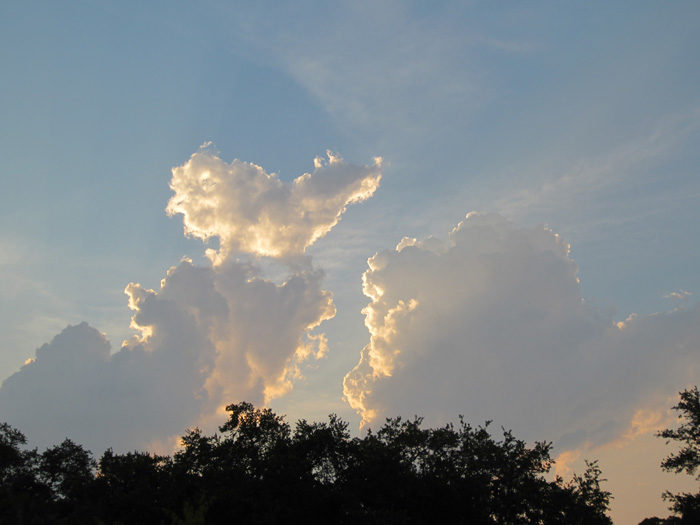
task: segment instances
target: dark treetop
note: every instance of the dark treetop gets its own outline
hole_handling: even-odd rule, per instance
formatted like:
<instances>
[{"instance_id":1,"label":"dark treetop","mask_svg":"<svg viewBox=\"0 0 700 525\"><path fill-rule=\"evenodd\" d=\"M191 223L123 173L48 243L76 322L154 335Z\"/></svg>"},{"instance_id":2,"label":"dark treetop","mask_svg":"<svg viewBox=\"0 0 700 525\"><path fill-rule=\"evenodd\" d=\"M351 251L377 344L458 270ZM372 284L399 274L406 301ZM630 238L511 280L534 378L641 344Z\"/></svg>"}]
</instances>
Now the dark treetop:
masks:
<instances>
[{"instance_id":1,"label":"dark treetop","mask_svg":"<svg viewBox=\"0 0 700 525\"><path fill-rule=\"evenodd\" d=\"M551 444L539 442L530 447L506 430L498 440L491 436L486 425L474 428L464 422L437 428L423 428L421 417L412 420L390 419L378 430L351 439L347 423L332 414L325 423L297 422L294 429L270 409L257 409L247 402L228 406L229 419L215 436L206 436L198 429L189 430L182 440L182 448L171 457L139 452L117 454L109 450L96 462L88 451L69 440L41 453L23 448L25 436L5 423L0 426L0 521L4 523L354 523L385 523L556 524L610 524L606 514L611 494L601 488L601 472L596 463L589 463L585 472L569 481L544 478L553 462L550 456Z\"/></svg>"}]
</instances>

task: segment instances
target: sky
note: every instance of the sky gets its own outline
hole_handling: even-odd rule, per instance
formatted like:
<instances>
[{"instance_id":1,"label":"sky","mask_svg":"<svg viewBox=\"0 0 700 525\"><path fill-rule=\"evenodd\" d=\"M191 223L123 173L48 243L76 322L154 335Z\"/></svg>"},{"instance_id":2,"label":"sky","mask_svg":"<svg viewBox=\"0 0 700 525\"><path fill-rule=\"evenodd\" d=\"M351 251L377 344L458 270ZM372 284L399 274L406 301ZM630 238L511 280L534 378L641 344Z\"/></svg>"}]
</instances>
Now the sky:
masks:
<instances>
[{"instance_id":1,"label":"sky","mask_svg":"<svg viewBox=\"0 0 700 525\"><path fill-rule=\"evenodd\" d=\"M672 450L653 434L676 421L670 409L680 390L698 383L700 357L700 176L700 67L700 8L696 2L587 2L555 3L429 2L152 2L73 1L69 2L4 2L0 8L0 156L0 417L24 431L31 442L44 447L69 436L93 449L170 451L188 426L212 430L225 419L224 404L245 400L269 406L293 420L339 414L359 433L391 416L421 414L431 426L463 416L476 424L490 419L525 439L554 441L557 473L567 476L597 457L612 491L614 523L636 523L647 515L667 515L662 490L696 490L690 480L660 472L659 461Z\"/></svg>"}]
</instances>

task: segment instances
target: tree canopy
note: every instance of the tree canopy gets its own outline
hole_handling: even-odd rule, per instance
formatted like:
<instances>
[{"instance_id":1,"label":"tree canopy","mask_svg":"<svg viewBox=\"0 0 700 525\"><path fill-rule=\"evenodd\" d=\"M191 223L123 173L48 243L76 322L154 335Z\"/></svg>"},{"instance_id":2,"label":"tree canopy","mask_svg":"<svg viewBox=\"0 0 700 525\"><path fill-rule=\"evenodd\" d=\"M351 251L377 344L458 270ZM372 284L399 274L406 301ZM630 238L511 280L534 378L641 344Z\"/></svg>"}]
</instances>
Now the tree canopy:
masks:
<instances>
[{"instance_id":1,"label":"tree canopy","mask_svg":"<svg viewBox=\"0 0 700 525\"><path fill-rule=\"evenodd\" d=\"M681 449L676 453L670 455L663 460L661 464L662 469L669 472L680 473L695 475L700 465L700 393L696 385L694 387L680 392L680 401L672 408L678 412L678 419L682 421L679 427L666 429L658 433L658 436L666 439L667 444L673 441L680 443ZM645 520L644 525L656 523L663 524L700 524L700 489L696 494L688 493L674 494L670 492L665 492L663 497L672 503L670 508L676 515L663 520L656 518L650 518L657 522ZM695 479L700 480L699 472Z\"/></svg>"},{"instance_id":2,"label":"tree canopy","mask_svg":"<svg viewBox=\"0 0 700 525\"><path fill-rule=\"evenodd\" d=\"M678 428L670 428L658 432L657 436L665 438L667 445L672 441L680 442L681 447L679 451L668 456L661 463L662 469L668 472L695 474L700 466L700 393L696 385L679 393L680 401L672 408L678 412L678 419L682 422ZM668 491L664 493L663 497L671 502L670 510L675 514L664 519L655 517L645 519L638 525L679 525L683 524L696 525L700 522L700 489L696 494L688 493L674 494ZM700 481L700 472L695 478Z\"/></svg>"},{"instance_id":3,"label":"tree canopy","mask_svg":"<svg viewBox=\"0 0 700 525\"><path fill-rule=\"evenodd\" d=\"M589 463L586 471L569 481L545 476L552 466L551 443L539 442L531 446L504 430L498 439L491 435L488 423L474 428L463 420L437 428L423 428L422 419L388 419L382 427L361 437L350 437L347 423L333 414L325 422L298 421L293 429L283 417L245 402L227 406L228 419L215 435L205 435L195 427L182 436L181 448L170 457L141 452L118 454L108 449L97 462L80 446L68 440L41 453L23 449L24 435L4 423L0 428L0 521L16 523L254 523L415 523L438 522L481 524L606 524L610 493L601 488L601 471L596 463Z\"/></svg>"}]
</instances>

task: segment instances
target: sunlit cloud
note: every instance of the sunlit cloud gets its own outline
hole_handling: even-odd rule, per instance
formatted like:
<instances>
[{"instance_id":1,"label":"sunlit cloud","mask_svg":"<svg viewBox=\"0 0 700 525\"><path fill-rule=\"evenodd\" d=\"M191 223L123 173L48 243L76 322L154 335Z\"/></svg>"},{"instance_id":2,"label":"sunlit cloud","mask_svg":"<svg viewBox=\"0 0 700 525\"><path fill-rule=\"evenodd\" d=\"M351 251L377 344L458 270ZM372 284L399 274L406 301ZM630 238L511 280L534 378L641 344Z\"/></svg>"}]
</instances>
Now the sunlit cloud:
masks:
<instances>
[{"instance_id":1,"label":"sunlit cloud","mask_svg":"<svg viewBox=\"0 0 700 525\"><path fill-rule=\"evenodd\" d=\"M132 281L125 288L133 333L113 355L105 336L85 323L67 327L0 387L0 411L5 419L23 430L37 443L48 444L68 436L96 450L112 447L123 449L155 445L166 448L190 425L212 428L225 404L243 399L261 405L289 393L303 376L305 364L323 358L330 348L320 325L337 314L331 292L322 289L323 271L314 268L308 255L300 265L293 260L334 226L349 204L367 199L376 191L381 177L381 159L376 158L371 166L360 167L345 163L337 153L314 161L315 169L286 184L254 164L235 160L228 164L204 147L184 165L174 168L171 186L174 194L167 208L169 214L182 214L186 232L200 239L219 238L219 251L208 250L210 261L200 266L187 257L169 269L156 290ZM275 281L263 277L259 257L280 258L287 273Z\"/></svg>"},{"instance_id":2,"label":"sunlit cloud","mask_svg":"<svg viewBox=\"0 0 700 525\"><path fill-rule=\"evenodd\" d=\"M700 308L693 306L647 316L630 315L624 322L616 323L609 313L601 312L582 299L577 269L567 242L546 227L520 229L497 214L471 214L451 231L448 240L404 238L395 249L382 251L370 258L363 279L363 291L370 301L363 311L370 341L361 352L358 364L344 379L344 398L362 417L364 425L372 425L389 416L421 414L435 424L462 414L470 421L494 420L528 439L551 439L562 451L604 445L631 433L647 432L661 421L655 416L681 384L689 383L696 374L700 320Z\"/></svg>"},{"instance_id":3,"label":"sunlit cloud","mask_svg":"<svg viewBox=\"0 0 700 525\"><path fill-rule=\"evenodd\" d=\"M209 250L208 254L217 265L231 253L241 252L277 258L301 255L310 246L335 226L348 205L371 197L378 187L381 177L381 158L376 158L372 166L356 166L345 163L340 156L329 151L326 158L315 158L313 172L300 175L290 183L282 182L275 173L269 174L260 166L235 159L230 164L223 161L206 145L184 164L173 169L170 186L174 193L165 209L169 215L182 214L186 234L205 240L216 236L219 240L219 251Z\"/></svg>"},{"instance_id":4,"label":"sunlit cloud","mask_svg":"<svg viewBox=\"0 0 700 525\"><path fill-rule=\"evenodd\" d=\"M689 303L693 293L685 290L681 290L675 291L665 295L664 294L664 298L675 303L677 308L685 308Z\"/></svg>"}]
</instances>

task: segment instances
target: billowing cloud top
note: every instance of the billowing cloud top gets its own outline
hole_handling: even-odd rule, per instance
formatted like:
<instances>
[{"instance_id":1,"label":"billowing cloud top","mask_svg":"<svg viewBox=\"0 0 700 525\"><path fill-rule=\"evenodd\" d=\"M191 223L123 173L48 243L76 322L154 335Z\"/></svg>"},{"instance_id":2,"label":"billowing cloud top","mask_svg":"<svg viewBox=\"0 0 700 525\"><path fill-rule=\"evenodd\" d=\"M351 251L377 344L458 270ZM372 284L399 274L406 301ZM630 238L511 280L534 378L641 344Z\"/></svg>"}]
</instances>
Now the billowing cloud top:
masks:
<instances>
[{"instance_id":1,"label":"billowing cloud top","mask_svg":"<svg viewBox=\"0 0 700 525\"><path fill-rule=\"evenodd\" d=\"M36 357L5 381L0 389L0 413L3 419L27 432L33 443L45 446L68 436L96 450L111 447L122 449L159 446L194 424L205 428L222 417L217 411L230 402L244 399L260 404L287 393L301 374L303 363L323 357L327 349L326 337L315 330L323 321L336 315L331 293L321 288L323 273L317 270L297 272L280 284L260 278L249 265L229 261L219 266L199 267L184 259L179 265L169 269L158 291L131 282L125 289L133 313L132 326L139 333L126 341L118 352L110 355L110 346L103 335L85 323L67 328L52 341L37 350Z\"/></svg>"},{"instance_id":2,"label":"billowing cloud top","mask_svg":"<svg viewBox=\"0 0 700 525\"><path fill-rule=\"evenodd\" d=\"M174 193L165 209L169 215L182 213L186 233L205 240L217 236L221 242L218 254L210 250L209 255L217 264L230 253L239 251L264 256L281 258L302 254L304 250L329 231L337 223L348 204L368 199L378 188L381 177L381 158L376 158L373 166L358 166L345 163L340 157L328 152L327 159L315 158L313 172L303 174L290 183L283 183L274 173L268 174L258 165L238 160L226 163L204 146L183 165L173 169L170 186Z\"/></svg>"},{"instance_id":3,"label":"billowing cloud top","mask_svg":"<svg viewBox=\"0 0 700 525\"><path fill-rule=\"evenodd\" d=\"M552 439L562 448L604 443L622 435L637 411L658 402L663 407L680 386L697 379L697 359L700 337L700 310L697 306L649 316L633 316L623 323L615 323L610 315L595 310L582 299L576 264L570 257L568 244L548 228L520 229L499 215L471 214L452 231L448 241L404 238L395 249L382 251L369 259L362 286L370 301L363 311L370 337L356 367L344 377L344 397L369 425L389 416L423 414L433 423L448 420L461 413L473 423L492 419L529 439Z\"/></svg>"},{"instance_id":4,"label":"billowing cloud top","mask_svg":"<svg viewBox=\"0 0 700 525\"><path fill-rule=\"evenodd\" d=\"M322 358L327 350L326 337L317 327L337 313L330 292L322 289L323 270L314 269L309 258L303 265L291 264L282 283L264 279L255 259L244 262L228 256L242 253L275 257L289 262L336 224L347 205L370 197L379 186L381 159L369 167L352 166L329 152L327 160L315 159L315 170L287 184L253 164L236 160L228 165L205 148L194 154L187 163L174 169L171 184L174 194L167 207L168 214L183 213L186 232L200 238L219 237L221 250L207 253L214 264L196 265L187 257L167 271L159 289L153 290L134 282L126 286L129 307L133 312L131 327L138 332L113 355L104 336L85 323L69 327L37 351L37 356L0 386L0 413L3 419L27 432L35 444L47 445L69 436L95 450L105 448L162 447L192 424L207 428L220 419L223 406L242 399L260 404L288 393L302 373L304 363Z\"/></svg>"}]
</instances>

